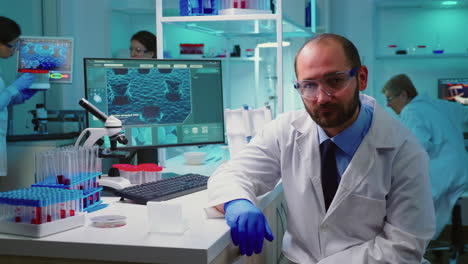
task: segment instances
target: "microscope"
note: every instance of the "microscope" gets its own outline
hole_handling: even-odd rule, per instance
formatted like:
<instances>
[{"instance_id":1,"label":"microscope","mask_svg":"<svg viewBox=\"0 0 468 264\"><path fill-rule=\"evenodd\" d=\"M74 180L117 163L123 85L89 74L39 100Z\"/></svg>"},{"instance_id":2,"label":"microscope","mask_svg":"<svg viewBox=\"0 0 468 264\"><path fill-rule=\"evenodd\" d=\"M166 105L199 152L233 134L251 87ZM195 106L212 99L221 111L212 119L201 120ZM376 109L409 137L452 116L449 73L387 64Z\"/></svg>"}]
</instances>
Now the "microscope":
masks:
<instances>
[{"instance_id":1,"label":"microscope","mask_svg":"<svg viewBox=\"0 0 468 264\"><path fill-rule=\"evenodd\" d=\"M118 119L113 116L108 116L102 112L93 105L88 101L83 98L79 101L79 105L92 114L104 123L105 128L87 128L82 131L75 144L75 146L79 146L84 137L89 133L89 136L83 144L84 147L91 146L96 145L94 144L102 145L104 141L101 139L105 136L109 136L111 146L110 149L112 151L117 149L117 142L125 145L129 142L122 129L122 122Z\"/></svg>"},{"instance_id":2,"label":"microscope","mask_svg":"<svg viewBox=\"0 0 468 264\"><path fill-rule=\"evenodd\" d=\"M75 144L78 147L88 133L89 135L82 146L86 147L96 145L94 144L101 145L105 142L101 139L105 136L109 136L110 142L110 152L105 150L101 154L100 152L102 158L111 157L111 152L117 150L117 142L125 145L129 142L123 131L121 121L113 116L108 116L102 112L84 98L79 101L79 105L89 112L104 123L104 128L87 128L82 131ZM100 175L99 182L100 186L106 187L112 189L121 189L132 185L128 179L121 177Z\"/></svg>"}]
</instances>

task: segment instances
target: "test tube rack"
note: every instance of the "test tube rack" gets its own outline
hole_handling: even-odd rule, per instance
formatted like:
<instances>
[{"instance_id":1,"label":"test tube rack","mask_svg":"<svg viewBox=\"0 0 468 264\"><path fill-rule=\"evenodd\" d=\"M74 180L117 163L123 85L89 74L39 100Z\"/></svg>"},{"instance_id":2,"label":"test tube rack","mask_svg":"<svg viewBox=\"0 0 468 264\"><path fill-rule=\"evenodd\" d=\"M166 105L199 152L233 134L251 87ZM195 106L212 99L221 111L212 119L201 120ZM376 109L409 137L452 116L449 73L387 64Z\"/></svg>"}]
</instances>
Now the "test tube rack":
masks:
<instances>
[{"instance_id":1,"label":"test tube rack","mask_svg":"<svg viewBox=\"0 0 468 264\"><path fill-rule=\"evenodd\" d=\"M56 177L48 177L43 180L32 185L32 187L45 187L66 189L73 190L82 190L82 197L83 211L92 211L96 209L102 202L100 192L104 189L99 186L97 179L101 174L96 172L94 173L81 173L70 178L69 184L62 183L61 174Z\"/></svg>"},{"instance_id":2,"label":"test tube rack","mask_svg":"<svg viewBox=\"0 0 468 264\"><path fill-rule=\"evenodd\" d=\"M78 190L71 190L52 188L26 188L0 193L0 232L4 233L34 237L41 237L78 227L84 225L85 221L85 217L82 210L81 192Z\"/></svg>"},{"instance_id":3,"label":"test tube rack","mask_svg":"<svg viewBox=\"0 0 468 264\"><path fill-rule=\"evenodd\" d=\"M81 213L71 217L41 224L36 224L18 223L12 222L0 221L0 233L3 233L17 235L39 238L82 226L85 224L85 214Z\"/></svg>"}]
</instances>

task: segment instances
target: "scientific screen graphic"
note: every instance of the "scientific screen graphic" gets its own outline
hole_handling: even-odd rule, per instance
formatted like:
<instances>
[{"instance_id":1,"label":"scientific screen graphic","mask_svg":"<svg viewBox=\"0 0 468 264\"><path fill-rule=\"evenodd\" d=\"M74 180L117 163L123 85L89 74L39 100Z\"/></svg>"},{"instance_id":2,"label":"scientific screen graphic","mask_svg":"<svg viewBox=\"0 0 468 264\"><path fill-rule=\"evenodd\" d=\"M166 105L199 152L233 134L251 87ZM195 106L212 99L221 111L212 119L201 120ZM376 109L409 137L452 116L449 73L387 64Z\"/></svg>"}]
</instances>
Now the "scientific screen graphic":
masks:
<instances>
[{"instance_id":1,"label":"scientific screen graphic","mask_svg":"<svg viewBox=\"0 0 468 264\"><path fill-rule=\"evenodd\" d=\"M113 115L128 125L163 124L179 124L185 121L191 112L191 101L190 69L172 69L171 71L154 69L120 68L106 69L108 110L108 115Z\"/></svg>"},{"instance_id":2,"label":"scientific screen graphic","mask_svg":"<svg viewBox=\"0 0 468 264\"><path fill-rule=\"evenodd\" d=\"M453 101L455 96L459 95L465 98L468 98L468 77L466 78L447 78L439 79L438 82L438 95L440 99L450 100Z\"/></svg>"},{"instance_id":3,"label":"scientific screen graphic","mask_svg":"<svg viewBox=\"0 0 468 264\"><path fill-rule=\"evenodd\" d=\"M130 144L126 146L117 146L121 148L146 148L167 146L213 144L224 143L224 114L222 88L222 75L221 62L214 60L175 60L153 59L112 59L84 58L86 98L107 115L112 115L121 120ZM88 113L88 127L102 127L103 123Z\"/></svg>"},{"instance_id":4,"label":"scientific screen graphic","mask_svg":"<svg viewBox=\"0 0 468 264\"><path fill-rule=\"evenodd\" d=\"M57 37L21 37L18 52L18 72L45 73L49 72L49 81L52 83L72 83L73 49L73 38Z\"/></svg>"}]
</instances>

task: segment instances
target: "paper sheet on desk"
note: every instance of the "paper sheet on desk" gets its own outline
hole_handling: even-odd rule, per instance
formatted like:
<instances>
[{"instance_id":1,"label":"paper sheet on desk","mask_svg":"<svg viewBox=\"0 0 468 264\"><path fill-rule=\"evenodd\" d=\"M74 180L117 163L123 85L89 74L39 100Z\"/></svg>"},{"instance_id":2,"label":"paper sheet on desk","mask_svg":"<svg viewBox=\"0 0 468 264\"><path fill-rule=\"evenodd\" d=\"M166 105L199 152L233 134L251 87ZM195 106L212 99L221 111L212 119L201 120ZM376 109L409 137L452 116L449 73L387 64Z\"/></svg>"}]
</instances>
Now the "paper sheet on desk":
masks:
<instances>
[{"instance_id":1,"label":"paper sheet on desk","mask_svg":"<svg viewBox=\"0 0 468 264\"><path fill-rule=\"evenodd\" d=\"M224 218L224 214L220 213L215 207L205 207L204 209L206 214L208 218Z\"/></svg>"}]
</instances>

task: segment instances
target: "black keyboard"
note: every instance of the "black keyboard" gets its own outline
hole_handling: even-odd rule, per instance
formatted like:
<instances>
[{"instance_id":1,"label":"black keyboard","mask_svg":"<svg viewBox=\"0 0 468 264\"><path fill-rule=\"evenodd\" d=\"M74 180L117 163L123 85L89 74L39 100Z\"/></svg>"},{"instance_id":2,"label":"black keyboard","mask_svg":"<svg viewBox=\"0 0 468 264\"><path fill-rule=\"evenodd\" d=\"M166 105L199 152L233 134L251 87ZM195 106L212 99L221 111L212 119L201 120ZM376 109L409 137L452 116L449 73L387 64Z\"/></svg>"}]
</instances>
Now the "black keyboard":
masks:
<instances>
[{"instance_id":1,"label":"black keyboard","mask_svg":"<svg viewBox=\"0 0 468 264\"><path fill-rule=\"evenodd\" d=\"M142 184L128 187L115 191L116 195L133 201L140 204L145 204L149 201L164 201L195 192L203 190L207 188L207 182L209 177L203 175L190 173L182 175Z\"/></svg>"}]
</instances>

